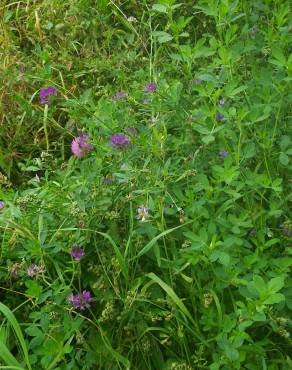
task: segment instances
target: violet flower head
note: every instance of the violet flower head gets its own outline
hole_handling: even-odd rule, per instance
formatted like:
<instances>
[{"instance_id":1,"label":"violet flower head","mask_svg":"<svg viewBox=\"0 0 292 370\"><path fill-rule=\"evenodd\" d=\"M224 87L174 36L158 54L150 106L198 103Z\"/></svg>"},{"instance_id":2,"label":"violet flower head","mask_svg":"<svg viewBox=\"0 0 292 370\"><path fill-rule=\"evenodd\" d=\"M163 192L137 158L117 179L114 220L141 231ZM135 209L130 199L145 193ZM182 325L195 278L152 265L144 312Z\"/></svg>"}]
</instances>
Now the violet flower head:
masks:
<instances>
[{"instance_id":1,"label":"violet flower head","mask_svg":"<svg viewBox=\"0 0 292 370\"><path fill-rule=\"evenodd\" d=\"M0 201L0 210L5 208L5 206L6 206L4 201Z\"/></svg>"},{"instance_id":2,"label":"violet flower head","mask_svg":"<svg viewBox=\"0 0 292 370\"><path fill-rule=\"evenodd\" d=\"M33 277L44 272L45 272L45 267L43 265L39 265L33 264L27 268L27 274L29 277Z\"/></svg>"},{"instance_id":3,"label":"violet flower head","mask_svg":"<svg viewBox=\"0 0 292 370\"><path fill-rule=\"evenodd\" d=\"M83 157L90 152L93 148L92 144L88 143L89 134L82 133L77 137L75 137L72 141L71 146L71 150L74 156L79 157L79 158Z\"/></svg>"},{"instance_id":4,"label":"violet flower head","mask_svg":"<svg viewBox=\"0 0 292 370\"><path fill-rule=\"evenodd\" d=\"M68 298L68 300L75 309L84 311L85 309L86 308L90 306L90 304L89 304L92 300L91 293L88 291L84 290L82 293L76 294L77 295L71 294Z\"/></svg>"},{"instance_id":5,"label":"violet flower head","mask_svg":"<svg viewBox=\"0 0 292 370\"><path fill-rule=\"evenodd\" d=\"M104 176L103 183L108 185L112 184L114 180L113 177L109 176L106 176L105 178Z\"/></svg>"},{"instance_id":6,"label":"violet flower head","mask_svg":"<svg viewBox=\"0 0 292 370\"><path fill-rule=\"evenodd\" d=\"M122 91L115 93L112 98L113 101L116 101L121 99L129 97L128 96L128 94L126 92Z\"/></svg>"},{"instance_id":7,"label":"violet flower head","mask_svg":"<svg viewBox=\"0 0 292 370\"><path fill-rule=\"evenodd\" d=\"M219 112L217 112L216 115L216 120L219 121L223 121L225 118L223 114Z\"/></svg>"},{"instance_id":8,"label":"violet flower head","mask_svg":"<svg viewBox=\"0 0 292 370\"><path fill-rule=\"evenodd\" d=\"M220 150L219 152L219 156L222 160L223 159L229 156L229 152L223 149L224 150Z\"/></svg>"},{"instance_id":9,"label":"violet flower head","mask_svg":"<svg viewBox=\"0 0 292 370\"><path fill-rule=\"evenodd\" d=\"M117 134L115 134L111 136L111 144L113 148L117 148L119 149L127 147L130 143L130 142L129 138L123 135Z\"/></svg>"},{"instance_id":10,"label":"violet flower head","mask_svg":"<svg viewBox=\"0 0 292 370\"><path fill-rule=\"evenodd\" d=\"M71 256L77 261L81 261L80 260L84 255L85 257L85 253L84 249L81 248L76 245L73 245L70 252Z\"/></svg>"},{"instance_id":11,"label":"violet flower head","mask_svg":"<svg viewBox=\"0 0 292 370\"><path fill-rule=\"evenodd\" d=\"M36 275L37 273L37 266L34 264L32 264L32 265L28 267L27 271L27 275L30 277L32 277Z\"/></svg>"},{"instance_id":12,"label":"violet flower head","mask_svg":"<svg viewBox=\"0 0 292 370\"><path fill-rule=\"evenodd\" d=\"M144 88L144 92L154 92L157 88L157 84L153 82L151 82L147 84L146 85Z\"/></svg>"},{"instance_id":13,"label":"violet flower head","mask_svg":"<svg viewBox=\"0 0 292 370\"><path fill-rule=\"evenodd\" d=\"M54 87L51 86L41 89L39 93L40 101L41 104L49 104L49 98L52 96L57 95L58 90Z\"/></svg>"},{"instance_id":14,"label":"violet flower head","mask_svg":"<svg viewBox=\"0 0 292 370\"><path fill-rule=\"evenodd\" d=\"M138 219L143 222L147 220L150 216L149 212L150 210L150 209L142 205L137 208L137 214L138 212L137 219Z\"/></svg>"}]
</instances>

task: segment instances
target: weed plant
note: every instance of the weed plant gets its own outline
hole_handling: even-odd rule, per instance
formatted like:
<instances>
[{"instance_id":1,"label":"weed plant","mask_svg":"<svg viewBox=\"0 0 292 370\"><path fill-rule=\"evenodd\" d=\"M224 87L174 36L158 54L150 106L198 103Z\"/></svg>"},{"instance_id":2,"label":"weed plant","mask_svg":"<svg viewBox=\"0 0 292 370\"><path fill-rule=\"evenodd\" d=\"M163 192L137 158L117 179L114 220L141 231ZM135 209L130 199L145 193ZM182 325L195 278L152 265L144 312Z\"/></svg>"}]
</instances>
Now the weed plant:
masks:
<instances>
[{"instance_id":1,"label":"weed plant","mask_svg":"<svg viewBox=\"0 0 292 370\"><path fill-rule=\"evenodd\" d=\"M167 370L285 370L292 369L291 313L292 309L291 247L292 225L290 208L291 194L291 20L288 0L197 0L118 1L104 0L2 0L0 4L1 29L0 198L0 320L0 368L42 370L96 369Z\"/></svg>"}]
</instances>

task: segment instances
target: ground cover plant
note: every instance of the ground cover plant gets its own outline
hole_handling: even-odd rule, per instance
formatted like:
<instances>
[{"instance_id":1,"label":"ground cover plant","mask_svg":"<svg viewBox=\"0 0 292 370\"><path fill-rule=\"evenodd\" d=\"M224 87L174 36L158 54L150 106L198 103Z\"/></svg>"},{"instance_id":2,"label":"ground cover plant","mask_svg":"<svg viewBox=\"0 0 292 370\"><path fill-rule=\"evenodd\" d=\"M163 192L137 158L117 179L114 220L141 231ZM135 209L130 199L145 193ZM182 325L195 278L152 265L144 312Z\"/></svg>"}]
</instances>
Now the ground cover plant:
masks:
<instances>
[{"instance_id":1,"label":"ground cover plant","mask_svg":"<svg viewBox=\"0 0 292 370\"><path fill-rule=\"evenodd\" d=\"M0 4L1 29L0 195L0 369L67 370L71 369L248 370L292 370L291 312L292 308L291 248L292 226L290 206L291 196L291 24L289 1L206 0L190 1L32 0L18 1L2 0Z\"/></svg>"}]
</instances>

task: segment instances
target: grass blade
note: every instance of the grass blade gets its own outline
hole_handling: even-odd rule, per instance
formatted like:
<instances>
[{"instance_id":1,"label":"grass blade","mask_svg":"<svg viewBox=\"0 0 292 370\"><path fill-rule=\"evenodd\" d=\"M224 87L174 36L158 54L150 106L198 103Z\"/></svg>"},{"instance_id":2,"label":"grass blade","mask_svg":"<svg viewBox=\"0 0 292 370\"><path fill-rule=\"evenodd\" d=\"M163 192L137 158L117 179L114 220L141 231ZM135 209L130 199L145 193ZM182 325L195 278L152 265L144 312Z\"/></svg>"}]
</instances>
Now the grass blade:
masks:
<instances>
[{"instance_id":1,"label":"grass blade","mask_svg":"<svg viewBox=\"0 0 292 370\"><path fill-rule=\"evenodd\" d=\"M192 316L182 301L177 295L172 288L161 279L155 274L154 273L150 273L146 275L153 281L159 285L167 294L171 299L178 307L181 311L190 321L195 326L196 330L196 335L197 339L198 339L207 346L209 347L208 343L205 340L199 333L199 329L198 329L197 325Z\"/></svg>"},{"instance_id":2,"label":"grass blade","mask_svg":"<svg viewBox=\"0 0 292 370\"><path fill-rule=\"evenodd\" d=\"M12 327L15 333L18 340L24 356L24 360L29 370L31 370L31 368L28 354L28 350L22 333L21 329L12 311L5 305L1 303L0 304L0 312L2 312L6 318L8 322ZM19 364L14 363L14 366L19 366ZM0 353L2 353L1 350Z\"/></svg>"},{"instance_id":3,"label":"grass blade","mask_svg":"<svg viewBox=\"0 0 292 370\"><path fill-rule=\"evenodd\" d=\"M112 238L107 234L102 232L96 231L96 233L101 235L107 239L110 242L114 249L116 255L123 274L126 279L128 280L128 269L125 261L123 256L120 251L118 247Z\"/></svg>"},{"instance_id":4,"label":"grass blade","mask_svg":"<svg viewBox=\"0 0 292 370\"><path fill-rule=\"evenodd\" d=\"M171 233L176 230L189 224L193 222L193 220L192 220L180 225L169 229L164 231L155 237L148 243L145 246L139 253L137 253L139 254L132 259L136 259L140 257L149 251L155 244L159 239L166 235Z\"/></svg>"},{"instance_id":5,"label":"grass blade","mask_svg":"<svg viewBox=\"0 0 292 370\"><path fill-rule=\"evenodd\" d=\"M8 365L10 365L22 370L24 370L22 369L20 364L11 353L5 344L1 341L0 342L0 358ZM7 367L10 368L10 367L11 366Z\"/></svg>"}]
</instances>

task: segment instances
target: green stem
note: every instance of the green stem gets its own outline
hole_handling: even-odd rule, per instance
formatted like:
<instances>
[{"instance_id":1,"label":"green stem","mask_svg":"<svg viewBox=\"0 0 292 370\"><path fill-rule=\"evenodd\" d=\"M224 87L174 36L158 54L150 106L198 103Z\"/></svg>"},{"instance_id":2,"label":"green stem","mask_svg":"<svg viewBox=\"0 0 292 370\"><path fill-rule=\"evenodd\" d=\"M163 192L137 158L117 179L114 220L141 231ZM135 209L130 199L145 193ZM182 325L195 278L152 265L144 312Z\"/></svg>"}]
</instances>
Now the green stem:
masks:
<instances>
[{"instance_id":1,"label":"green stem","mask_svg":"<svg viewBox=\"0 0 292 370\"><path fill-rule=\"evenodd\" d=\"M46 147L47 151L49 151L49 141L47 127L48 108L48 104L45 104L44 111L43 123L44 135L45 133Z\"/></svg>"}]
</instances>

